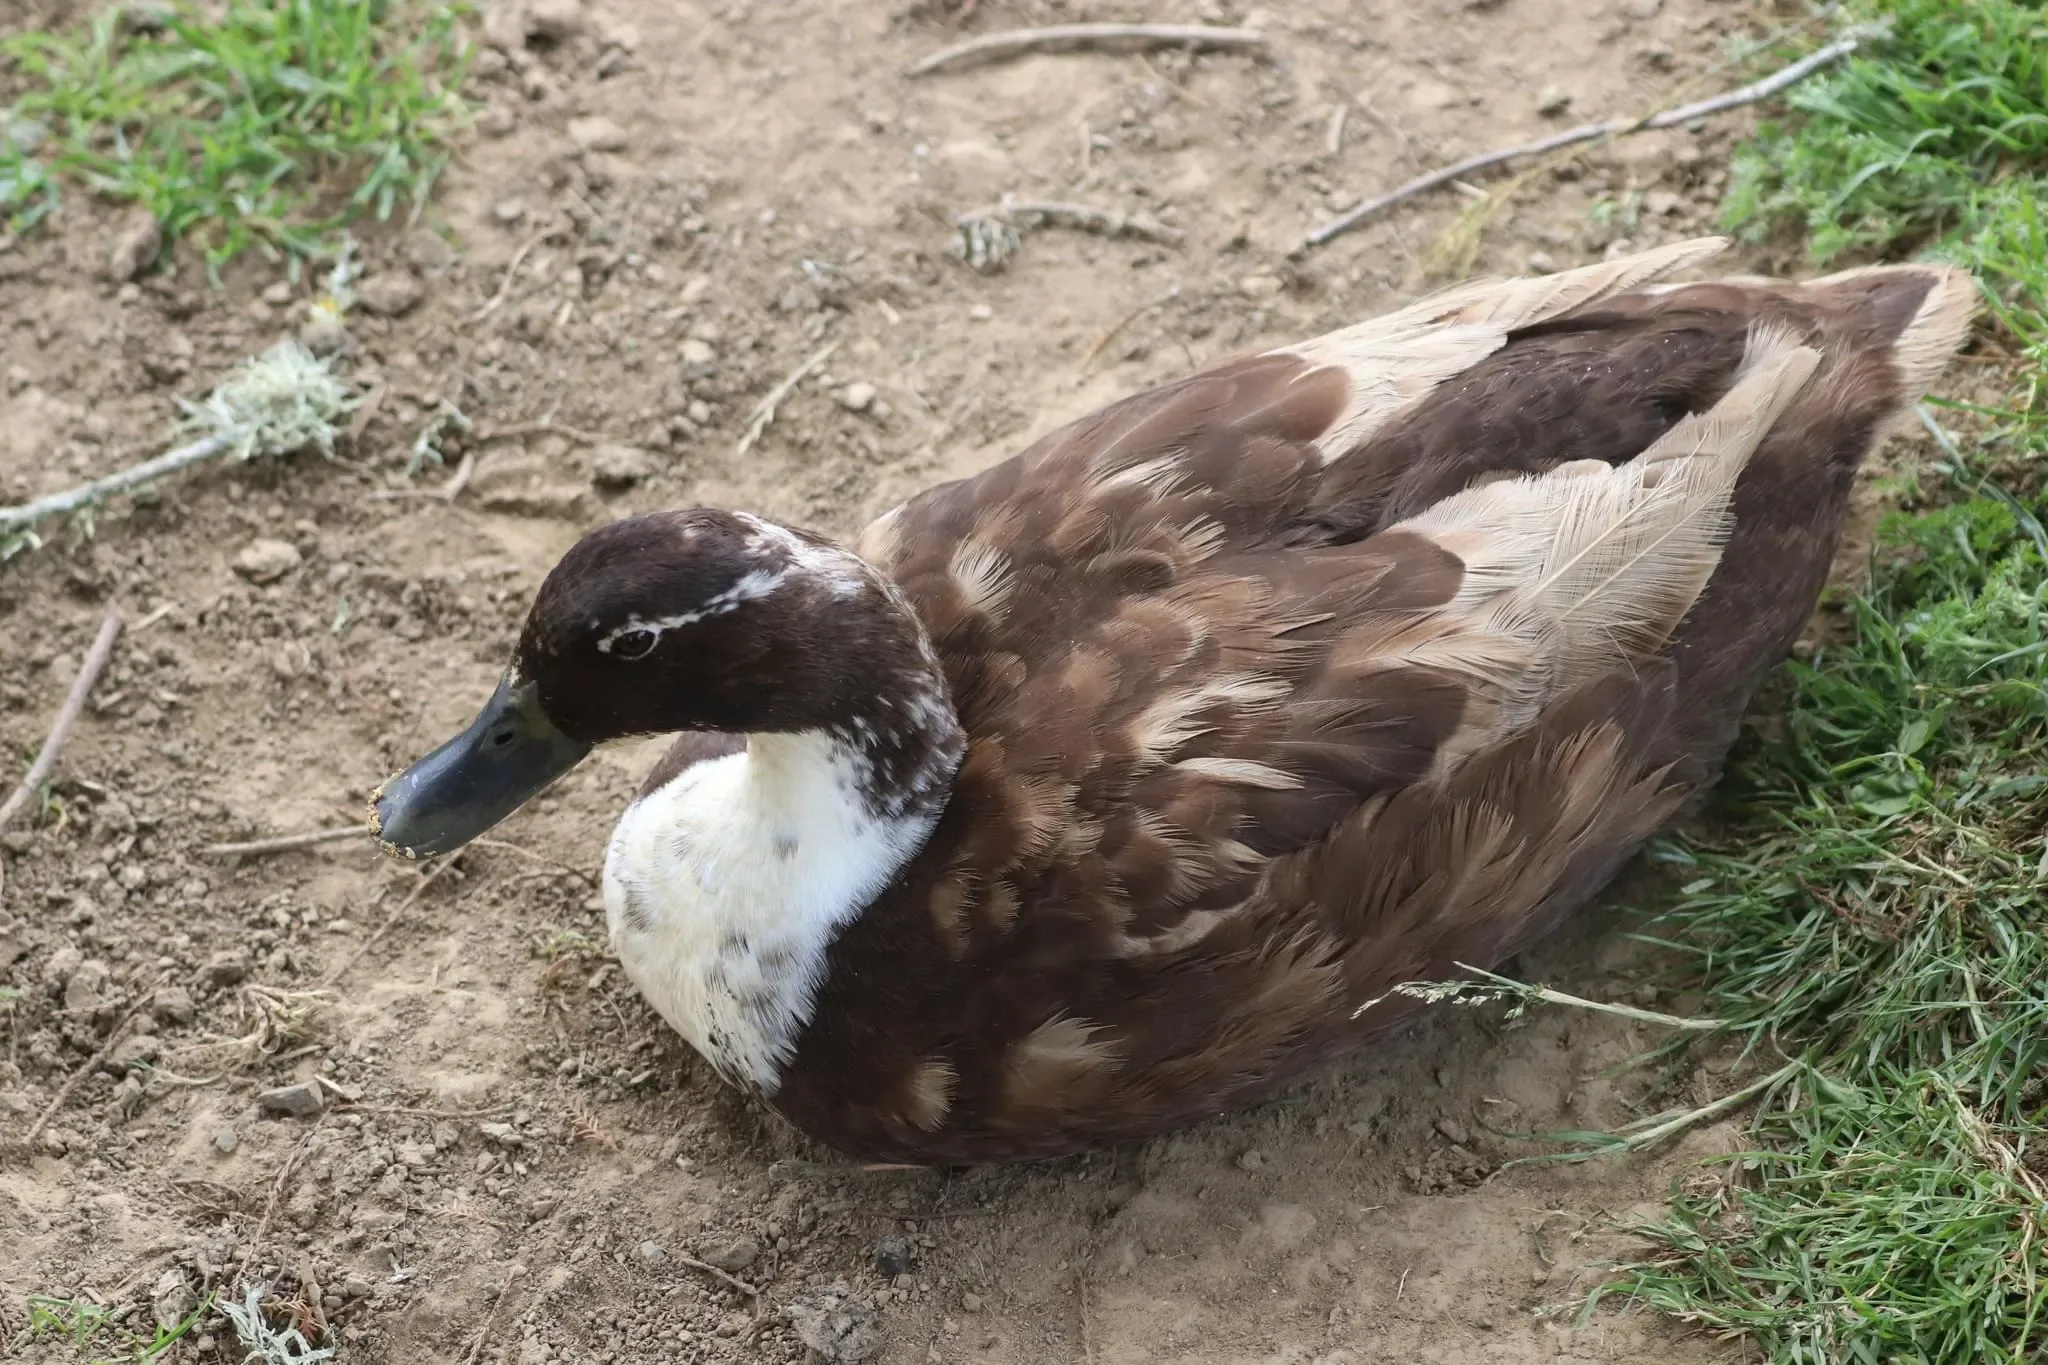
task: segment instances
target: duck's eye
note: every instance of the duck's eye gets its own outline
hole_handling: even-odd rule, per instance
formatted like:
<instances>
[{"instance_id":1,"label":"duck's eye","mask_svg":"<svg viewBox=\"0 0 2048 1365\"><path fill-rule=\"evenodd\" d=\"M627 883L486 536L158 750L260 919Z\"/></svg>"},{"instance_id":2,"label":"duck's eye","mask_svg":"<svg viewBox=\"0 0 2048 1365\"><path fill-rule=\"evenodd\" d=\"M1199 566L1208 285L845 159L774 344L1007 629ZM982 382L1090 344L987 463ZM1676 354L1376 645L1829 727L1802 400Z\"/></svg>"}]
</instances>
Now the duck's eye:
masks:
<instances>
[{"instance_id":1,"label":"duck's eye","mask_svg":"<svg viewBox=\"0 0 2048 1365\"><path fill-rule=\"evenodd\" d=\"M609 651L614 657L629 660L636 660L644 657L653 650L658 638L656 631L636 628L624 631L612 637Z\"/></svg>"}]
</instances>

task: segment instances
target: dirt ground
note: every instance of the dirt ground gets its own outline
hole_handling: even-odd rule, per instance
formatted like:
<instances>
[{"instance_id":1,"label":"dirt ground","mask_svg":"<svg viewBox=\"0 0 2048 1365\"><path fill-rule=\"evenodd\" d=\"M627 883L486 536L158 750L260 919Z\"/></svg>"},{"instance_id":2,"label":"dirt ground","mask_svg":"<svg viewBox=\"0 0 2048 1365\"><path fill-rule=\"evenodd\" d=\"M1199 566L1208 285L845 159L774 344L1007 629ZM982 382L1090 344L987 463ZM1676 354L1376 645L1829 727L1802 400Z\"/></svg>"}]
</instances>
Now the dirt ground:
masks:
<instances>
[{"instance_id":1,"label":"dirt ground","mask_svg":"<svg viewBox=\"0 0 2048 1365\"><path fill-rule=\"evenodd\" d=\"M109 599L134 623L65 755L50 822L6 834L0 932L0 1131L23 1132L128 1019L28 1154L0 1163L0 1341L12 1342L32 1293L105 1303L140 1331L244 1271L331 1329L342 1363L797 1361L818 1340L829 1359L1010 1364L1717 1361L1740 1353L1640 1315L1548 1316L1629 1245L1606 1222L1656 1205L1694 1160L1735 1140L1717 1127L1651 1159L1501 1169L1533 1148L1506 1135L1625 1122L1639 1077L1611 1072L1647 1035L1592 1015L1454 1010L1263 1109L1133 1149L1031 1169L862 1173L721 1089L609 965L594 877L610 825L650 754L608 750L430 885L357 841L237 863L203 855L206 843L346 824L374 784L461 724L492 686L530 589L583 529L632 510L691 503L742 506L839 533L923 484L985 465L1098 402L1248 346L1293 338L1394 305L1425 288L1416 266L1464 201L1440 192L1314 254L1290 255L1305 230L1358 197L1470 152L1734 83L1706 70L1760 15L1729 0L1294 0L1252 12L1214 0L1148 13L1134 3L981 0L964 19L939 7L798 0L536 0L534 42L499 15L472 87L486 107L425 224L371 236L348 373L372 395L341 458L206 470L109 509L82 547L60 542L0 569L0 742L13 760L38 744ZM60 229L0 248L0 503L60 488L162 450L173 403L295 327L311 290L252 257L211 292L193 259L124 287L103 269L121 220L76 195ZM1481 270L1546 269L1709 228L1735 120L1604 149L1534 182L1486 236ZM907 81L903 64L964 34L1024 24L1136 18L1247 22L1270 31L1273 55L1053 55ZM1185 231L1177 247L1045 229L986 277L949 255L952 215L1010 193L1142 213ZM1600 997L1635 995L1624 942L1603 913L1521 968ZM475 479L450 503L401 470L441 397L475 419ZM825 344L837 344L744 459L734 451L760 398ZM323 1113L272 1114L260 1093L319 1077ZM218 1327L167 1360L239 1360ZM30 0L0 30L64 18L72 5ZM82 1359L68 1344L0 1347L26 1362Z\"/></svg>"}]
</instances>

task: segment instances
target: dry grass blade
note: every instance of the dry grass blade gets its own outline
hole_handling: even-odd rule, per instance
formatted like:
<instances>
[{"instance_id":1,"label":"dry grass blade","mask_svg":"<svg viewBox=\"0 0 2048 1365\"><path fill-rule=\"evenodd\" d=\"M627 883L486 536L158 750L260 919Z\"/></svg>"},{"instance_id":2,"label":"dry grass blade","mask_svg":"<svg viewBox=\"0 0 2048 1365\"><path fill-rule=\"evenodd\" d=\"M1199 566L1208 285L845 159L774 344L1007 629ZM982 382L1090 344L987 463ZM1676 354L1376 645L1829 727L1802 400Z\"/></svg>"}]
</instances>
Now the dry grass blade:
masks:
<instances>
[{"instance_id":1,"label":"dry grass blade","mask_svg":"<svg viewBox=\"0 0 2048 1365\"><path fill-rule=\"evenodd\" d=\"M749 452L773 421L780 406L806 378L818 371L838 348L838 342L821 347L782 379L755 408L736 448L735 455L743 457Z\"/></svg>"},{"instance_id":2,"label":"dry grass blade","mask_svg":"<svg viewBox=\"0 0 2048 1365\"><path fill-rule=\"evenodd\" d=\"M1098 50L1142 50L1164 47L1207 49L1259 50L1267 47L1267 36L1260 30L1200 25L1089 23L1004 31L983 35L928 55L906 69L906 76L919 77L972 64L1008 59L1029 53Z\"/></svg>"}]
</instances>

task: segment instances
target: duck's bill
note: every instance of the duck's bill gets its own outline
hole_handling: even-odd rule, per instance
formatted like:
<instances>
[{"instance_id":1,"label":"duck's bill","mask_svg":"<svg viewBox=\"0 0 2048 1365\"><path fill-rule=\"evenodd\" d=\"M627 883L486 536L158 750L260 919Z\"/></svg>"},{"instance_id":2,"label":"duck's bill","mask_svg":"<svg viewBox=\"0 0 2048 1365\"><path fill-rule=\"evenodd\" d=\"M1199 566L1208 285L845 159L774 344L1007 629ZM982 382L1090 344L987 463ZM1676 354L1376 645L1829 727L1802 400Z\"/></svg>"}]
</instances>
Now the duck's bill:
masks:
<instances>
[{"instance_id":1,"label":"duck's bill","mask_svg":"<svg viewBox=\"0 0 2048 1365\"><path fill-rule=\"evenodd\" d=\"M483 834L576 765L592 748L563 734L542 711L533 683L515 686L505 679L467 729L389 781L373 798L373 829L384 844L412 858L450 853Z\"/></svg>"}]
</instances>

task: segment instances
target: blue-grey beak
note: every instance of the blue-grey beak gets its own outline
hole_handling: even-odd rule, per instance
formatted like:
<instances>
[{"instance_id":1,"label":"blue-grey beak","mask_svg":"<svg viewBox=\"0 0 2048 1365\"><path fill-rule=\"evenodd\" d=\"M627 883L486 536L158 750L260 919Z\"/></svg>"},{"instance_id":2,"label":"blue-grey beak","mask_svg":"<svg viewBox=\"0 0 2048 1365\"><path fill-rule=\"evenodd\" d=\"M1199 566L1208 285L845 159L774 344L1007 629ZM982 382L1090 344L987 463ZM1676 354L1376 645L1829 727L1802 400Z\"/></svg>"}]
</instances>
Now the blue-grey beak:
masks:
<instances>
[{"instance_id":1,"label":"blue-grey beak","mask_svg":"<svg viewBox=\"0 0 2048 1365\"><path fill-rule=\"evenodd\" d=\"M514 686L508 676L466 730L405 770L373 794L372 831L392 850L413 858L450 853L489 830L586 757L592 746L566 737L543 712L533 683Z\"/></svg>"}]
</instances>

